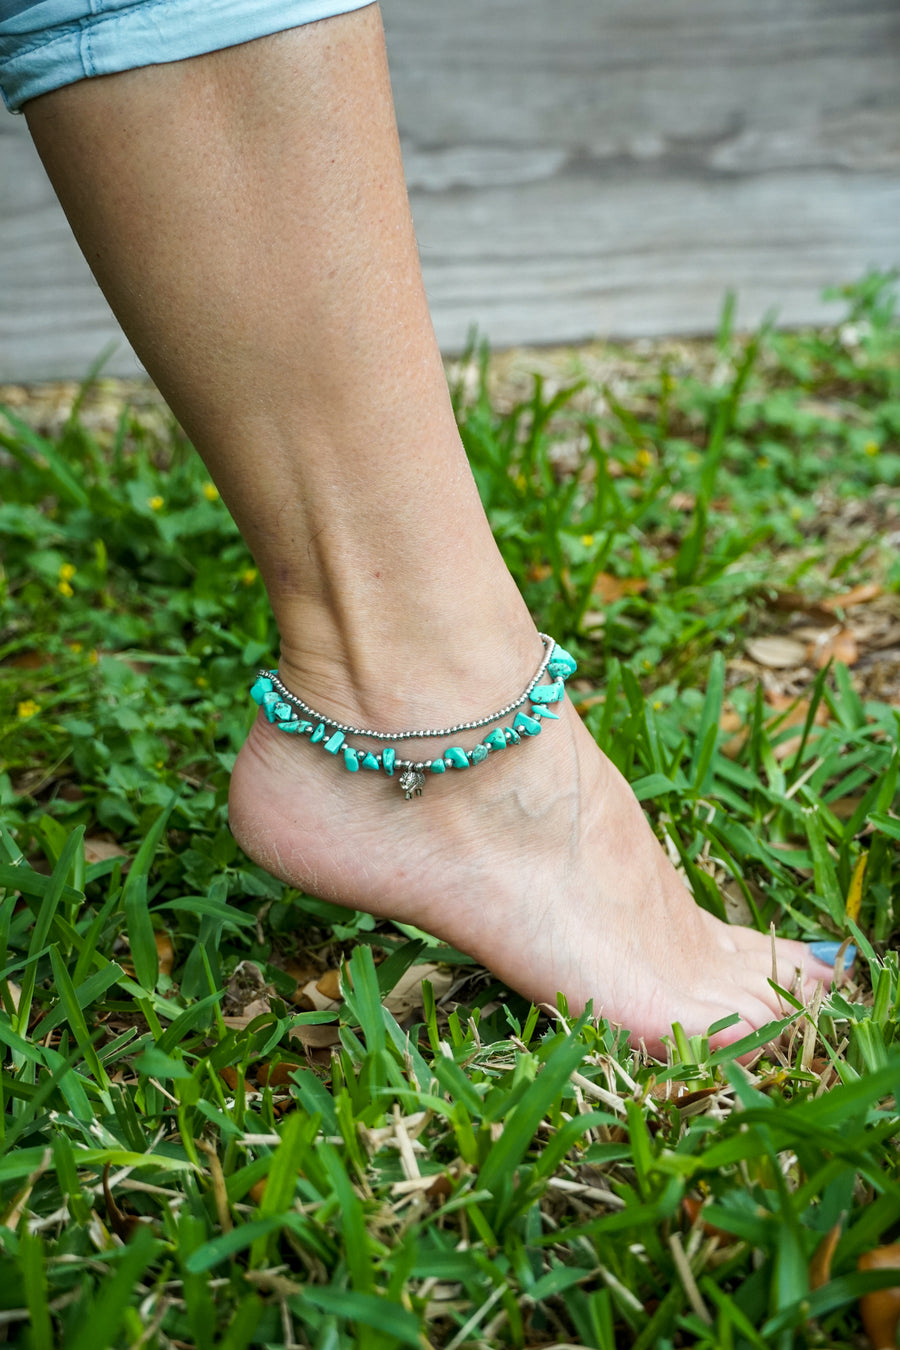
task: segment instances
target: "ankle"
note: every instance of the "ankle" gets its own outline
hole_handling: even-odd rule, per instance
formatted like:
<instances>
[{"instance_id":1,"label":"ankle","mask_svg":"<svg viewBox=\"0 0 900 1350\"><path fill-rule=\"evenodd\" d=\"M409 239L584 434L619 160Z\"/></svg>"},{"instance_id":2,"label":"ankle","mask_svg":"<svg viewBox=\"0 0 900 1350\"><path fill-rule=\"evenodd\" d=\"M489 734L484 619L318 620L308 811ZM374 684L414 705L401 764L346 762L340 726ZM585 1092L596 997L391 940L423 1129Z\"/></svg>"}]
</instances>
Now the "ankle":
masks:
<instances>
[{"instance_id":1,"label":"ankle","mask_svg":"<svg viewBox=\"0 0 900 1350\"><path fill-rule=\"evenodd\" d=\"M517 697L534 674L542 656L542 644L532 621L516 593L517 604L504 617L504 621L482 624L404 624L401 630L383 636L376 627L374 642L368 629L349 637L334 627L332 643L315 642L311 632L302 643L283 641L278 671L286 687L317 709L354 725L385 729L451 725L484 717Z\"/></svg>"}]
</instances>

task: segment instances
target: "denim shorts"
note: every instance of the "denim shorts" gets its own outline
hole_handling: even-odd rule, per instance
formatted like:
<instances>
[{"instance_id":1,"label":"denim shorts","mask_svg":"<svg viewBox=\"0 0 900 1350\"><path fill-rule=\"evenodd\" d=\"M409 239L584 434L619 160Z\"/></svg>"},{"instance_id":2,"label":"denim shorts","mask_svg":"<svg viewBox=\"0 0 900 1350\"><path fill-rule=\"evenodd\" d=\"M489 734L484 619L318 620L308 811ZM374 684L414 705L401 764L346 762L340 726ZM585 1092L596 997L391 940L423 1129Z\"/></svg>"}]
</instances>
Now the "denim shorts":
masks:
<instances>
[{"instance_id":1,"label":"denim shorts","mask_svg":"<svg viewBox=\"0 0 900 1350\"><path fill-rule=\"evenodd\" d=\"M0 0L0 91L9 110L18 112L27 100L82 79L192 57L367 6L374 0Z\"/></svg>"}]
</instances>

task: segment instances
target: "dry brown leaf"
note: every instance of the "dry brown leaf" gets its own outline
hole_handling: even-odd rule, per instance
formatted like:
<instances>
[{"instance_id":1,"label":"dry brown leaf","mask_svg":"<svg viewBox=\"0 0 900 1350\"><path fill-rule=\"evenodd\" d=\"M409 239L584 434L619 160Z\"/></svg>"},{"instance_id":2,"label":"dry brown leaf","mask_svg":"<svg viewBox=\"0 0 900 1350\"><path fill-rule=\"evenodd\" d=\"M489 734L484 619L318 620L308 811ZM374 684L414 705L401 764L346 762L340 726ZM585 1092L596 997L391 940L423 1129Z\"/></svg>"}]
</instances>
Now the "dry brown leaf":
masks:
<instances>
[{"instance_id":1,"label":"dry brown leaf","mask_svg":"<svg viewBox=\"0 0 900 1350\"><path fill-rule=\"evenodd\" d=\"M811 1290L815 1290L827 1284L831 1278L831 1263L842 1232L841 1224L837 1223L831 1230L823 1236L814 1253L809 1268L809 1281Z\"/></svg>"},{"instance_id":2,"label":"dry brown leaf","mask_svg":"<svg viewBox=\"0 0 900 1350\"><path fill-rule=\"evenodd\" d=\"M826 622L832 622L833 614L822 602L813 600L801 593L790 591L777 593L772 602L775 609L791 613L802 613Z\"/></svg>"},{"instance_id":3,"label":"dry brown leaf","mask_svg":"<svg viewBox=\"0 0 900 1350\"><path fill-rule=\"evenodd\" d=\"M449 969L440 967L432 963L422 963L411 966L400 979L384 1000L385 1005L399 1023L423 1007L421 990L423 981L427 979L433 986L435 998L439 1000L448 992L452 982L452 975Z\"/></svg>"},{"instance_id":4,"label":"dry brown leaf","mask_svg":"<svg viewBox=\"0 0 900 1350\"><path fill-rule=\"evenodd\" d=\"M173 969L175 953L173 942L169 934L163 931L157 930L154 934L158 957L160 973L169 976Z\"/></svg>"},{"instance_id":5,"label":"dry brown leaf","mask_svg":"<svg viewBox=\"0 0 900 1350\"><path fill-rule=\"evenodd\" d=\"M853 587L847 592L839 595L828 597L821 601L822 608L832 612L871 602L881 596L883 590L876 582L864 582Z\"/></svg>"},{"instance_id":6,"label":"dry brown leaf","mask_svg":"<svg viewBox=\"0 0 900 1350\"><path fill-rule=\"evenodd\" d=\"M223 1015L224 1024L231 1029L240 1030L245 1030L254 1019L271 1011L269 1002L266 996L247 1003L240 1014Z\"/></svg>"},{"instance_id":7,"label":"dry brown leaf","mask_svg":"<svg viewBox=\"0 0 900 1350\"><path fill-rule=\"evenodd\" d=\"M860 1311L864 1327L874 1350L895 1350L900 1319L900 1286L871 1292L860 1299ZM863 1271L890 1269L900 1269L900 1243L877 1248L861 1255L858 1262L858 1270Z\"/></svg>"},{"instance_id":8,"label":"dry brown leaf","mask_svg":"<svg viewBox=\"0 0 900 1350\"><path fill-rule=\"evenodd\" d=\"M809 655L820 670L833 660L849 666L855 665L859 659L859 650L855 636L849 628L843 628L826 636L812 645Z\"/></svg>"},{"instance_id":9,"label":"dry brown leaf","mask_svg":"<svg viewBox=\"0 0 900 1350\"><path fill-rule=\"evenodd\" d=\"M764 637L749 639L745 644L745 649L748 655L759 664L774 669L784 669L805 665L807 652L804 644L790 637L773 635Z\"/></svg>"},{"instance_id":10,"label":"dry brown leaf","mask_svg":"<svg viewBox=\"0 0 900 1350\"><path fill-rule=\"evenodd\" d=\"M771 727L776 723L778 730L795 726L804 726L811 706L808 700L787 695L775 690L768 690L766 696L767 705L772 709L772 715L766 718L766 726ZM743 726L722 748L722 754L731 759L737 759L749 735L749 727ZM798 735L779 742L773 752L776 760L781 761L795 754L799 748L802 737ZM815 725L826 725L830 718L830 714L826 705L821 701L813 718ZM733 719L720 718L720 725L725 731L732 728Z\"/></svg>"},{"instance_id":11,"label":"dry brown leaf","mask_svg":"<svg viewBox=\"0 0 900 1350\"><path fill-rule=\"evenodd\" d=\"M130 859L127 850L117 842L100 836L89 836L84 839L84 855L86 863L92 864L118 857Z\"/></svg>"},{"instance_id":12,"label":"dry brown leaf","mask_svg":"<svg viewBox=\"0 0 900 1350\"><path fill-rule=\"evenodd\" d=\"M531 582L538 582L548 579L552 574L552 568L546 564L531 564L527 571L527 579Z\"/></svg>"},{"instance_id":13,"label":"dry brown leaf","mask_svg":"<svg viewBox=\"0 0 900 1350\"><path fill-rule=\"evenodd\" d=\"M291 1074L298 1068L296 1064L280 1062L274 1064L267 1062L258 1066L256 1070L256 1082L261 1087L288 1087L291 1082Z\"/></svg>"},{"instance_id":14,"label":"dry brown leaf","mask_svg":"<svg viewBox=\"0 0 900 1350\"><path fill-rule=\"evenodd\" d=\"M735 880L730 877L720 888L728 921L733 924L752 927L754 921L751 909L743 892Z\"/></svg>"},{"instance_id":15,"label":"dry brown leaf","mask_svg":"<svg viewBox=\"0 0 900 1350\"><path fill-rule=\"evenodd\" d=\"M633 577L629 578L621 578L605 572L599 572L595 578L591 592L604 603L611 603L625 596L642 594L647 588L648 582L646 578Z\"/></svg>"},{"instance_id":16,"label":"dry brown leaf","mask_svg":"<svg viewBox=\"0 0 900 1350\"><path fill-rule=\"evenodd\" d=\"M341 1000L340 984L341 972L337 969L331 969L324 972L316 981L315 988L323 997L333 1002ZM308 987L305 992L309 992Z\"/></svg>"},{"instance_id":17,"label":"dry brown leaf","mask_svg":"<svg viewBox=\"0 0 900 1350\"><path fill-rule=\"evenodd\" d=\"M720 730L727 734L731 734L736 732L743 727L743 720L740 714L734 708L724 707L720 715L719 724Z\"/></svg>"},{"instance_id":18,"label":"dry brown leaf","mask_svg":"<svg viewBox=\"0 0 900 1350\"><path fill-rule=\"evenodd\" d=\"M219 1070L219 1075L229 1088L231 1092L236 1092L239 1084L240 1078L236 1070L233 1066L226 1066Z\"/></svg>"},{"instance_id":19,"label":"dry brown leaf","mask_svg":"<svg viewBox=\"0 0 900 1350\"><path fill-rule=\"evenodd\" d=\"M50 663L51 659L47 653L32 650L21 652L7 659L4 664L20 669L37 670Z\"/></svg>"},{"instance_id":20,"label":"dry brown leaf","mask_svg":"<svg viewBox=\"0 0 900 1350\"><path fill-rule=\"evenodd\" d=\"M102 1178L103 1193L110 1225L113 1231L123 1243L127 1243L143 1221L139 1217L120 1208L113 1197L109 1184L110 1164L106 1164L103 1171Z\"/></svg>"},{"instance_id":21,"label":"dry brown leaf","mask_svg":"<svg viewBox=\"0 0 900 1350\"><path fill-rule=\"evenodd\" d=\"M291 1040L297 1040L306 1050L325 1050L340 1043L340 1038L338 1024L336 1022L327 1024L299 1024L290 1028L288 1034Z\"/></svg>"}]
</instances>

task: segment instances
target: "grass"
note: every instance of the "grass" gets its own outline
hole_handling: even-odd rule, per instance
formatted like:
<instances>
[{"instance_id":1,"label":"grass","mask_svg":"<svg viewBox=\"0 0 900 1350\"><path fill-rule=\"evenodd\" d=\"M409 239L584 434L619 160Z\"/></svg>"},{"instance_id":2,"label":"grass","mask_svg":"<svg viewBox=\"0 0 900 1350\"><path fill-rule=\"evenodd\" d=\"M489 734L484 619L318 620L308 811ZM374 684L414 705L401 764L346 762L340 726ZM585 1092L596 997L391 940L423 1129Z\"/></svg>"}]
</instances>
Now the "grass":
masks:
<instances>
[{"instance_id":1,"label":"grass","mask_svg":"<svg viewBox=\"0 0 900 1350\"><path fill-rule=\"evenodd\" d=\"M644 359L631 350L604 358L628 374L597 383L586 360L565 379L539 375L521 396L496 388L496 364L476 351L450 373L463 437L502 552L539 623L580 657L582 714L637 791L702 904L792 936L853 938L861 954L851 983L806 1011L784 991L783 1037L748 1067L737 1063L770 1033L723 1052L674 1028L668 1064L650 1062L605 1023L532 1009L468 963L424 937L296 894L243 858L226 828L227 775L249 723L248 676L276 647L258 576L199 461L156 404L120 405L102 380L86 383L61 425L41 414L39 401L0 413L0 817L0 1328L21 1347L317 1347L720 1347L863 1346L860 1316L889 1315L898 1269L866 1269L871 1253L900 1240L900 1062L898 709L872 695L865 672L831 664L807 676L796 709L772 700L741 656L744 638L785 625L775 601L798 591L814 607L868 582L896 620L900 566L888 536L900 477L900 345L889 278L846 288L847 319L828 331L735 338L727 309L717 342ZM337 999L317 1009L297 986L339 968ZM431 972L414 1014L396 991L408 970ZM454 993L436 996L450 962Z\"/></svg>"}]
</instances>

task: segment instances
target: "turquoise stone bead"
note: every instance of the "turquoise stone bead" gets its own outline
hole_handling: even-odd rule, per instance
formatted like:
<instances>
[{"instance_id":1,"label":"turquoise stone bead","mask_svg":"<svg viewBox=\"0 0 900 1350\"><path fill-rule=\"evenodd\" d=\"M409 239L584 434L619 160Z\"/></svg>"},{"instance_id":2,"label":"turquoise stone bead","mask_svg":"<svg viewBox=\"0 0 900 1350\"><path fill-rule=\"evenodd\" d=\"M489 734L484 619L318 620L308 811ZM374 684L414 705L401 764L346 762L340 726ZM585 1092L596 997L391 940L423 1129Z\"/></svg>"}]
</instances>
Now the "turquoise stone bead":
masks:
<instances>
[{"instance_id":1,"label":"turquoise stone bead","mask_svg":"<svg viewBox=\"0 0 900 1350\"><path fill-rule=\"evenodd\" d=\"M335 731L325 744L324 749L331 754L335 756L345 740L345 734L340 731Z\"/></svg>"},{"instance_id":2,"label":"turquoise stone bead","mask_svg":"<svg viewBox=\"0 0 900 1350\"><path fill-rule=\"evenodd\" d=\"M559 644L555 644L547 668L548 673L554 678L560 677L564 679L577 671L577 664L573 657L563 648Z\"/></svg>"},{"instance_id":3,"label":"turquoise stone bead","mask_svg":"<svg viewBox=\"0 0 900 1350\"><path fill-rule=\"evenodd\" d=\"M388 776L393 776L396 756L396 750L392 747L386 747L382 753L382 764L385 771Z\"/></svg>"},{"instance_id":4,"label":"turquoise stone bead","mask_svg":"<svg viewBox=\"0 0 900 1350\"><path fill-rule=\"evenodd\" d=\"M325 724L320 722L313 731L310 737L311 743L318 743L324 739L326 730Z\"/></svg>"},{"instance_id":5,"label":"turquoise stone bead","mask_svg":"<svg viewBox=\"0 0 900 1350\"><path fill-rule=\"evenodd\" d=\"M508 727L504 729L504 733L507 744L519 744L521 739L517 731L512 727Z\"/></svg>"},{"instance_id":6,"label":"turquoise stone bead","mask_svg":"<svg viewBox=\"0 0 900 1350\"><path fill-rule=\"evenodd\" d=\"M277 704L282 703L280 697L274 690L266 692L263 696L262 709L268 721L272 724L276 719L275 708Z\"/></svg>"},{"instance_id":7,"label":"turquoise stone bead","mask_svg":"<svg viewBox=\"0 0 900 1350\"><path fill-rule=\"evenodd\" d=\"M514 719L514 727L527 736L534 736L540 733L541 729L541 722L520 711Z\"/></svg>"},{"instance_id":8,"label":"turquoise stone bead","mask_svg":"<svg viewBox=\"0 0 900 1350\"><path fill-rule=\"evenodd\" d=\"M258 705L262 704L265 693L272 691L273 687L271 681L267 677L259 676L251 688L250 693L252 698Z\"/></svg>"},{"instance_id":9,"label":"turquoise stone bead","mask_svg":"<svg viewBox=\"0 0 900 1350\"><path fill-rule=\"evenodd\" d=\"M565 689L562 679L556 679L553 684L545 685L538 685L533 688L529 697L532 703L549 704L560 700L564 697Z\"/></svg>"},{"instance_id":10,"label":"turquoise stone bead","mask_svg":"<svg viewBox=\"0 0 900 1350\"><path fill-rule=\"evenodd\" d=\"M292 711L290 705L284 702L279 702L274 705L274 716L280 722L286 722L290 720Z\"/></svg>"},{"instance_id":11,"label":"turquoise stone bead","mask_svg":"<svg viewBox=\"0 0 900 1350\"><path fill-rule=\"evenodd\" d=\"M371 770L379 770L380 766L379 762L375 755L371 752L367 752L362 759L362 764L363 768Z\"/></svg>"},{"instance_id":12,"label":"turquoise stone bead","mask_svg":"<svg viewBox=\"0 0 900 1350\"><path fill-rule=\"evenodd\" d=\"M446 750L444 755L445 761L449 762L450 766L455 768L464 769L469 767L469 760L464 750L459 747L451 747Z\"/></svg>"},{"instance_id":13,"label":"turquoise stone bead","mask_svg":"<svg viewBox=\"0 0 900 1350\"><path fill-rule=\"evenodd\" d=\"M284 721L279 724L281 729L287 733L296 734L300 734L311 729L312 723L298 719L294 719L289 721Z\"/></svg>"},{"instance_id":14,"label":"turquoise stone bead","mask_svg":"<svg viewBox=\"0 0 900 1350\"><path fill-rule=\"evenodd\" d=\"M442 758L438 758L433 761L431 765L431 771L435 774L443 774L446 770L446 766Z\"/></svg>"},{"instance_id":15,"label":"turquoise stone bead","mask_svg":"<svg viewBox=\"0 0 900 1350\"><path fill-rule=\"evenodd\" d=\"M487 746L483 744L479 744L474 747L470 753L470 760L473 765L481 762L487 758L490 752Z\"/></svg>"},{"instance_id":16,"label":"turquoise stone bead","mask_svg":"<svg viewBox=\"0 0 900 1350\"><path fill-rule=\"evenodd\" d=\"M344 763L348 771L356 773L359 769L359 764L356 751L350 747L344 747Z\"/></svg>"},{"instance_id":17,"label":"turquoise stone bead","mask_svg":"<svg viewBox=\"0 0 900 1350\"><path fill-rule=\"evenodd\" d=\"M538 705L532 707L532 714L535 718L544 719L560 720L559 714L551 711L545 707Z\"/></svg>"},{"instance_id":18,"label":"turquoise stone bead","mask_svg":"<svg viewBox=\"0 0 900 1350\"><path fill-rule=\"evenodd\" d=\"M495 750L505 748L507 743L502 729L496 728L484 736L484 744Z\"/></svg>"}]
</instances>

